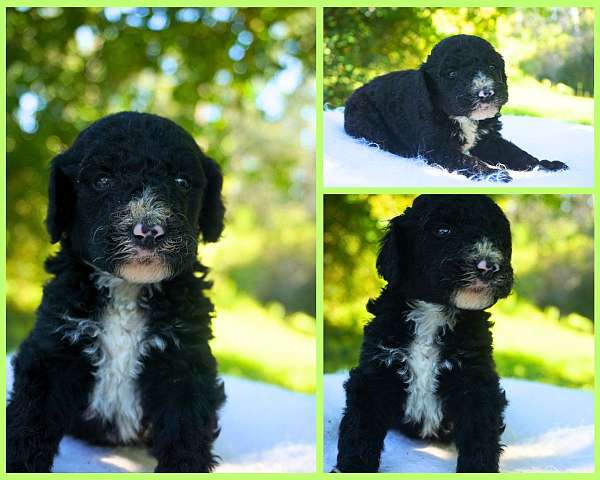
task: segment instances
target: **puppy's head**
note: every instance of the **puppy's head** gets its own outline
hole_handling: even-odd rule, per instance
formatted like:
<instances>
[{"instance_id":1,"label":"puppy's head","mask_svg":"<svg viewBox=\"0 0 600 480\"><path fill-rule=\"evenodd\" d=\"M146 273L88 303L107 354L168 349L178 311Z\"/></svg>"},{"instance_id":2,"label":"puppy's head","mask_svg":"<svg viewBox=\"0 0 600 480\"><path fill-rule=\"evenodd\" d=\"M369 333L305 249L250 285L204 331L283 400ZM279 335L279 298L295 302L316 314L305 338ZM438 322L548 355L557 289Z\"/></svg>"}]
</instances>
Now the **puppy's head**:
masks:
<instances>
[{"instance_id":1,"label":"puppy's head","mask_svg":"<svg viewBox=\"0 0 600 480\"><path fill-rule=\"evenodd\" d=\"M135 283L153 283L176 275L192 266L196 258L197 242L201 233L203 241L212 242L218 239L223 229L224 207L221 197L222 175L217 164L204 155L190 135L172 121L150 114L123 112L103 118L84 130L68 150L54 158L51 166L47 226L53 243L62 240L63 248L96 268Z\"/></svg>"},{"instance_id":2,"label":"puppy's head","mask_svg":"<svg viewBox=\"0 0 600 480\"><path fill-rule=\"evenodd\" d=\"M482 310L491 306L500 298L506 297L512 289L513 275L511 264L511 237L509 223L500 208L489 197L477 195L421 195L415 199L412 206L389 223L387 232L382 241L377 267L380 274L392 287L400 291L410 300L420 300L447 305L466 310Z\"/></svg>"},{"instance_id":3,"label":"puppy's head","mask_svg":"<svg viewBox=\"0 0 600 480\"><path fill-rule=\"evenodd\" d=\"M505 72L505 64L500 54L496 52L491 44L479 37L468 35L457 35L446 38L434 47L422 68L425 73L433 94L437 99L437 103L448 116L464 116L476 121L494 117L508 100L507 78Z\"/></svg>"}]
</instances>

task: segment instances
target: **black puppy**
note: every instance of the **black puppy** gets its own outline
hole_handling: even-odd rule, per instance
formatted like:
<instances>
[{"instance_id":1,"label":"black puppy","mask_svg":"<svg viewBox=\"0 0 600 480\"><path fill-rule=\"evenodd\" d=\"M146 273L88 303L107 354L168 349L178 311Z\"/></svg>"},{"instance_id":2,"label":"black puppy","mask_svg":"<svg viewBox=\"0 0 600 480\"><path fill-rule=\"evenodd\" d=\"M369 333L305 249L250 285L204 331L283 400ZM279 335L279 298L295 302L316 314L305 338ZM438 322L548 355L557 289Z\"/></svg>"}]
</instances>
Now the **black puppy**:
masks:
<instances>
[{"instance_id":1,"label":"black puppy","mask_svg":"<svg viewBox=\"0 0 600 480\"><path fill-rule=\"evenodd\" d=\"M207 269L196 261L198 236L206 242L215 242L223 230L224 208L221 197L222 177L219 166L203 154L191 136L175 123L155 115L127 112L105 117L82 132L68 150L54 158L51 165L47 226L53 243L60 242L60 252L46 261L46 270L53 276L45 286L34 329L21 346L14 360L14 388L7 410L7 471L12 472L48 472L51 468L61 439L66 433L94 443L114 445L141 442L148 444L158 461L156 472L208 472L217 464L211 445L218 434L217 411L225 399L223 385L217 376L217 366L209 346L213 306L204 291L211 286L206 279Z\"/></svg>"},{"instance_id":2,"label":"black puppy","mask_svg":"<svg viewBox=\"0 0 600 480\"><path fill-rule=\"evenodd\" d=\"M511 240L509 223L498 206L486 196L456 195L423 195L416 198L411 208L390 222L377 261L378 272L388 282L378 298L368 302L368 310L375 318L365 327L359 365L352 370L346 384L346 407L339 431L337 472L374 472L378 470L384 439L388 430L396 429L411 437L455 442L458 452L457 472L497 472L501 450L499 440L504 428L503 415L506 402L493 361L489 314L484 311L499 299L507 296L512 288Z\"/></svg>"},{"instance_id":3,"label":"black puppy","mask_svg":"<svg viewBox=\"0 0 600 480\"><path fill-rule=\"evenodd\" d=\"M346 132L353 137L365 139L392 153L407 157L419 157L431 164L436 164L452 172L456 171L477 180L484 175L495 174L492 178L503 181L512 180L506 170L531 170L537 167L546 170L557 170L569 168L560 161L539 160L501 137L500 109L508 100L507 81L502 58L487 41L475 36L457 35L445 39L435 46L426 61L419 69L394 72L378 77L355 91L346 102L344 114Z\"/></svg>"}]
</instances>

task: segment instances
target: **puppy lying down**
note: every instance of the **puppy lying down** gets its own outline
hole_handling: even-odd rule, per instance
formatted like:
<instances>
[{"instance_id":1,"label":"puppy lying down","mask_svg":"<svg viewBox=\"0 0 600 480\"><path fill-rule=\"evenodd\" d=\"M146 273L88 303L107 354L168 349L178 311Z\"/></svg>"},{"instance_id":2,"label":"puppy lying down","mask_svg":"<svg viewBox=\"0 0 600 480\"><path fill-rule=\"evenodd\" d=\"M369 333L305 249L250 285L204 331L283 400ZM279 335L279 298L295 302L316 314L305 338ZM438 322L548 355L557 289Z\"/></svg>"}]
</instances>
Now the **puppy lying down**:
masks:
<instances>
[{"instance_id":1,"label":"puppy lying down","mask_svg":"<svg viewBox=\"0 0 600 480\"><path fill-rule=\"evenodd\" d=\"M365 139L392 153L406 157L420 157L429 163L438 165L452 172L458 172L476 180L491 174L500 181L510 181L511 177L506 170L559 170L569 168L560 161L539 160L503 138L501 134L500 109L508 100L507 79L502 58L487 41L475 36L457 35L446 38L434 47L429 56L419 69L394 72L378 77L355 91L346 102L344 114L344 130L352 137Z\"/></svg>"},{"instance_id":2,"label":"puppy lying down","mask_svg":"<svg viewBox=\"0 0 600 480\"><path fill-rule=\"evenodd\" d=\"M46 270L53 276L45 286L36 324L14 358L14 389L7 408L7 472L49 472L62 437L67 434L98 444L111 445L145 443L158 461L156 472L208 472L216 465L211 446L218 433L217 412L225 397L222 383L217 376L217 366L209 346L213 307L205 292L211 285L205 278L208 270L196 260L198 241L215 242L223 230L224 207L221 198L222 175L216 163L202 153L191 136L175 123L154 115L126 112L108 116L85 129L70 148L51 161L47 226L53 243L60 242L60 251L46 261Z\"/></svg>"},{"instance_id":3,"label":"puppy lying down","mask_svg":"<svg viewBox=\"0 0 600 480\"><path fill-rule=\"evenodd\" d=\"M346 406L339 430L336 472L377 472L387 430L394 429L410 437L454 442L458 452L457 472L497 472L501 452L500 437L504 429L503 414L507 402L493 362L490 314L484 311L499 299L507 296L512 289L511 240L509 223L498 206L489 197L474 195L422 195L401 215L390 221L377 261L378 272L387 282L379 297L370 301L367 308L374 318L365 326L359 364L351 372L346 384Z\"/></svg>"}]
</instances>

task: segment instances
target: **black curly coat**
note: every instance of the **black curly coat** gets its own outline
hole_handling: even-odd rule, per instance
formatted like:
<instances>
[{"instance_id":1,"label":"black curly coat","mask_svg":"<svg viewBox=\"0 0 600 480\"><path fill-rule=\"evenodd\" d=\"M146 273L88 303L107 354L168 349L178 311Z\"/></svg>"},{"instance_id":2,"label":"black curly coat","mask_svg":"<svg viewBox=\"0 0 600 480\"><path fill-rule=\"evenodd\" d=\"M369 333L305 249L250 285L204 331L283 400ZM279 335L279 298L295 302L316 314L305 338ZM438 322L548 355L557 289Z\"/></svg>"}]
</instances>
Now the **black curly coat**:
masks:
<instances>
[{"instance_id":1,"label":"black curly coat","mask_svg":"<svg viewBox=\"0 0 600 480\"><path fill-rule=\"evenodd\" d=\"M392 153L407 157L419 157L431 164L438 165L452 172L458 172L477 180L485 175L496 174L490 178L502 181L512 180L506 170L531 170L535 168L557 170L568 168L564 163L557 161L539 160L503 138L501 134L500 109L508 100L507 81L502 58L487 41L475 36L457 35L444 39L434 47L427 59L418 70L397 71L378 77L356 90L347 100L344 113L345 131L352 137L365 139Z\"/></svg>"},{"instance_id":2,"label":"black curly coat","mask_svg":"<svg viewBox=\"0 0 600 480\"><path fill-rule=\"evenodd\" d=\"M154 115L126 112L105 117L82 132L72 146L53 160L51 167L47 224L53 243L60 241L60 251L45 263L52 278L45 286L34 329L20 347L14 361L14 387L7 409L7 472L48 472L51 468L62 437L67 433L97 444L147 443L158 462L156 472L207 472L216 465L211 445L218 434L217 411L225 398L223 385L217 375L217 365L209 346L213 305L205 294L211 283L206 280L207 269L196 261L197 238L216 242L223 229L224 208L221 197L222 176L217 164L202 153L191 136L175 123ZM133 229L137 221L142 231Z\"/></svg>"},{"instance_id":3,"label":"black curly coat","mask_svg":"<svg viewBox=\"0 0 600 480\"><path fill-rule=\"evenodd\" d=\"M487 197L470 195L423 195L416 198L412 207L390 222L377 262L378 271L388 283L379 296L368 303L368 311L375 316L365 327L359 365L352 370L346 384L346 406L339 430L337 472L374 472L378 470L384 439L388 430L395 429L411 437L455 442L458 452L457 472L497 472L501 453L500 438L504 428L503 417L506 401L493 361L490 314L483 310L510 293L512 283L510 226L501 209Z\"/></svg>"}]
</instances>

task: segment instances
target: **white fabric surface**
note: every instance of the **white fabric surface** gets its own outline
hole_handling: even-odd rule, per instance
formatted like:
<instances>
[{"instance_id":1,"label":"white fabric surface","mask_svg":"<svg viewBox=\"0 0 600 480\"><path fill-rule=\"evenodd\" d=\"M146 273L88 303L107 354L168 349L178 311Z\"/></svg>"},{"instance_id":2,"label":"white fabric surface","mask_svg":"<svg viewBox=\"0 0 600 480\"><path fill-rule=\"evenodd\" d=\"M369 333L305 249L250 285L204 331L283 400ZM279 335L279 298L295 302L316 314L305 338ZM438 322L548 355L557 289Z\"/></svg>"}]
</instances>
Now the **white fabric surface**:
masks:
<instances>
[{"instance_id":1,"label":"white fabric surface","mask_svg":"<svg viewBox=\"0 0 600 480\"><path fill-rule=\"evenodd\" d=\"M593 186L593 154L594 150L593 127L538 118L503 115L503 136L537 158L562 161L570 167L568 171L554 172L524 172L510 171L513 181L507 184L488 181L475 182L460 174L448 172L440 168L426 165L423 161L403 158L367 145L366 141L354 139L346 134L343 128L343 110L324 111L324 186L329 187L387 187L410 186L424 187L431 186L539 186L548 187L555 186L586 187Z\"/></svg>"},{"instance_id":2,"label":"white fabric surface","mask_svg":"<svg viewBox=\"0 0 600 480\"><path fill-rule=\"evenodd\" d=\"M278 387L228 376L224 376L227 401L220 413L221 433L216 442L214 452L222 458L216 472L314 472L316 467L315 426L315 396L296 393ZM53 472L152 472L157 462L140 447L107 448L92 446L70 437L65 437L60 445L60 451L54 462ZM12 387L12 372L9 358L7 362L7 389Z\"/></svg>"},{"instance_id":3,"label":"white fabric surface","mask_svg":"<svg viewBox=\"0 0 600 480\"><path fill-rule=\"evenodd\" d=\"M558 387L515 379L503 379L502 383L509 402L505 415L506 429L501 441L506 445L500 467L502 472L594 472L594 440L593 397L592 392ZM385 440L385 448L381 458L380 472L454 472L456 467L456 451L454 447L430 442L411 440L395 432L389 432ZM325 375L324 386L325 403L324 412L324 466L326 471L330 471L336 462L338 428L345 402L343 383L347 377L346 372Z\"/></svg>"}]
</instances>

